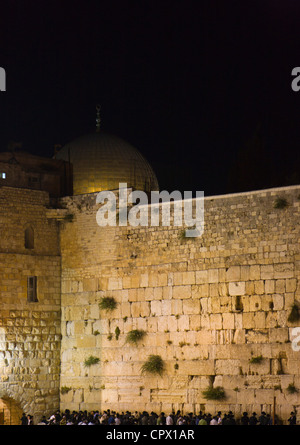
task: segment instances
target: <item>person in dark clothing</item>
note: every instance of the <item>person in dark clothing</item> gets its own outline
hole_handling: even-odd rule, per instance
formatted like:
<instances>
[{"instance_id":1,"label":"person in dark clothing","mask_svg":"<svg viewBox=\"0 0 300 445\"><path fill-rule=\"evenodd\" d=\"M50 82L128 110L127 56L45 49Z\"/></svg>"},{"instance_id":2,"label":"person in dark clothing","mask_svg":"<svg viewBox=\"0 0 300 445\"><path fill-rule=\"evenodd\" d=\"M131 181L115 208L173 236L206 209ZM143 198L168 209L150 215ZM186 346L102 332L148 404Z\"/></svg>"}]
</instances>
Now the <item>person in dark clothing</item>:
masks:
<instances>
[{"instance_id":1,"label":"person in dark clothing","mask_svg":"<svg viewBox=\"0 0 300 445\"><path fill-rule=\"evenodd\" d=\"M296 416L294 412L291 412L290 414L290 418L288 419L289 425L296 425Z\"/></svg>"},{"instance_id":2,"label":"person in dark clothing","mask_svg":"<svg viewBox=\"0 0 300 445\"><path fill-rule=\"evenodd\" d=\"M253 411L252 415L249 420L249 425L257 425L258 421L257 417L255 416L258 415L254 412Z\"/></svg>"},{"instance_id":3,"label":"person in dark clothing","mask_svg":"<svg viewBox=\"0 0 300 445\"><path fill-rule=\"evenodd\" d=\"M25 413L23 413L21 419L20 418L21 422L21 425L26 425L28 424L27 417Z\"/></svg>"},{"instance_id":4,"label":"person in dark clothing","mask_svg":"<svg viewBox=\"0 0 300 445\"><path fill-rule=\"evenodd\" d=\"M258 420L259 420L259 425L266 425L267 423L267 419L266 414L263 410L261 414L261 415Z\"/></svg>"},{"instance_id":5,"label":"person in dark clothing","mask_svg":"<svg viewBox=\"0 0 300 445\"><path fill-rule=\"evenodd\" d=\"M249 425L249 417L247 413L248 412L244 412L242 417L241 418L241 424L244 425Z\"/></svg>"}]
</instances>

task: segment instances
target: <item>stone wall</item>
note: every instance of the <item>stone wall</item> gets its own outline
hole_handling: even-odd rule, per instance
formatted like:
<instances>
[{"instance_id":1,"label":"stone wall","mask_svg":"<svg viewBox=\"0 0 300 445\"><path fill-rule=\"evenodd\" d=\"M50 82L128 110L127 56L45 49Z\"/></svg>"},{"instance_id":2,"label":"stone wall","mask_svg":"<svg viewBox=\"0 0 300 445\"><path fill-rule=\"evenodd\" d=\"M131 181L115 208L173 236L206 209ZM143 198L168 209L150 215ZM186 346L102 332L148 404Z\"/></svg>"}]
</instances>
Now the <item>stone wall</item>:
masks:
<instances>
[{"instance_id":1,"label":"stone wall","mask_svg":"<svg viewBox=\"0 0 300 445\"><path fill-rule=\"evenodd\" d=\"M0 245L0 381L0 399L13 401L25 412L34 416L35 422L44 414L50 414L59 407L60 343L60 280L61 268L59 250L59 230L57 221L47 218L47 208L49 204L49 195L45 192L4 187L0 189L0 228L1 232ZM29 276L37 276L37 302L28 302L27 297L27 280ZM34 230L34 249L26 249L24 243L24 230L29 224Z\"/></svg>"},{"instance_id":2,"label":"stone wall","mask_svg":"<svg viewBox=\"0 0 300 445\"><path fill-rule=\"evenodd\" d=\"M245 411L271 411L275 395L277 414L286 420L291 410L300 404L299 392L289 394L289 389L300 388L299 353L292 349L292 330L300 321L290 322L288 318L293 304L300 301L300 290L298 282L300 266L299 233L300 186L205 198L205 229L202 237L191 239L183 238L181 227L99 227L96 222L96 194L66 198L62 201L74 219L62 225L61 236L62 270L62 300L61 409L99 409L165 411L180 409L197 412L201 409L210 412L232 410L238 415ZM141 373L141 367L150 354L160 355L166 367L161 377ZM224 388L226 397L223 401L211 401L202 397L205 389L220 386ZM136 329L143 330L147 335L134 347L125 340L128 332ZM103 296L114 297L118 306L112 311L99 310L99 302ZM88 367L83 364L89 356L100 358L99 362ZM282 205L276 208L278 197L286 199Z\"/></svg>"}]
</instances>

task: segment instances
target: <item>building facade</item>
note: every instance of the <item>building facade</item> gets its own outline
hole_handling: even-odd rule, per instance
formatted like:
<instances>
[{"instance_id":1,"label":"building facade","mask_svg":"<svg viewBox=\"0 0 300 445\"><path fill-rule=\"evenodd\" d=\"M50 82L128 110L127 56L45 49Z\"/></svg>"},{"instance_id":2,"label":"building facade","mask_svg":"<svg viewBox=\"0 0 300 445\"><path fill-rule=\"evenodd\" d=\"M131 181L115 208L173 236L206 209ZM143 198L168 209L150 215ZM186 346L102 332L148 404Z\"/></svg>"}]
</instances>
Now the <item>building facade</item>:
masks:
<instances>
[{"instance_id":1,"label":"building facade","mask_svg":"<svg viewBox=\"0 0 300 445\"><path fill-rule=\"evenodd\" d=\"M199 412L233 411L238 418L243 411L272 412L275 405L277 415L285 421L300 404L300 388L299 353L295 342L300 298L299 278L300 268L299 236L300 186L295 186L204 198L205 224L203 235L194 239L185 237L183 228L173 225L156 227L130 226L100 227L95 218L100 205L96 203L97 191L77 188L79 183L73 184L76 194L61 193L53 200L48 191L2 184L0 188L0 224L1 230L0 253L1 344L0 351L0 398L5 406L16 405L14 423L20 411L33 415L35 420L53 413L54 409L90 410L110 408L119 411L131 410ZM147 164L144 183L146 192L157 181ZM161 369L146 369L145 364L151 355L160 359ZM132 187L132 167L122 179ZM90 187L90 171L87 167L84 187ZM96 153L102 149L93 142Z\"/></svg>"}]
</instances>

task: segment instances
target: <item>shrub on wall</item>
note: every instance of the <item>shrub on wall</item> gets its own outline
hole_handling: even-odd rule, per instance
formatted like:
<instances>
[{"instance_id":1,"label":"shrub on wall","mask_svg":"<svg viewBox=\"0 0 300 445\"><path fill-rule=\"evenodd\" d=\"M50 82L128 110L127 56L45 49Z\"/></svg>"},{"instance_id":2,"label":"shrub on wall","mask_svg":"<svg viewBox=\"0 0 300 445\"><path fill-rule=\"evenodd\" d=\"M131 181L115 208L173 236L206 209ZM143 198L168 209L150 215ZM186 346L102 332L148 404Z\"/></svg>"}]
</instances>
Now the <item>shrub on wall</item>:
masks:
<instances>
[{"instance_id":1,"label":"shrub on wall","mask_svg":"<svg viewBox=\"0 0 300 445\"><path fill-rule=\"evenodd\" d=\"M135 329L137 330L132 330L128 332L126 338L126 342L136 345L139 341L143 339L146 334L147 333L143 330L141 330Z\"/></svg>"},{"instance_id":2,"label":"shrub on wall","mask_svg":"<svg viewBox=\"0 0 300 445\"><path fill-rule=\"evenodd\" d=\"M117 305L117 304L116 300L112 297L102 297L99 303L99 308L103 310L111 311L115 309Z\"/></svg>"},{"instance_id":3,"label":"shrub on wall","mask_svg":"<svg viewBox=\"0 0 300 445\"><path fill-rule=\"evenodd\" d=\"M159 355L150 355L147 361L145 362L141 368L142 373L146 373L162 375L164 370L164 363L162 359Z\"/></svg>"},{"instance_id":4,"label":"shrub on wall","mask_svg":"<svg viewBox=\"0 0 300 445\"><path fill-rule=\"evenodd\" d=\"M223 388L219 386L215 387L209 387L205 390L202 393L204 398L208 400L221 400L226 398L225 392Z\"/></svg>"}]
</instances>

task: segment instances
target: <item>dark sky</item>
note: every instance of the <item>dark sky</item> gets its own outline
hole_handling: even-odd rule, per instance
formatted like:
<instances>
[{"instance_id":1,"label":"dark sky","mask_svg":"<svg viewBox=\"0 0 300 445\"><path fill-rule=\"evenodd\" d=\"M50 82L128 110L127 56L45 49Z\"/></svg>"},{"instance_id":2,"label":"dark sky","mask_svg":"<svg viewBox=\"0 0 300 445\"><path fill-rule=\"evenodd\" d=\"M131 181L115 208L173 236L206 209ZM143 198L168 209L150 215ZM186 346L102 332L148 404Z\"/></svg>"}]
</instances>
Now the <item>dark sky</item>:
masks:
<instances>
[{"instance_id":1,"label":"dark sky","mask_svg":"<svg viewBox=\"0 0 300 445\"><path fill-rule=\"evenodd\" d=\"M300 94L291 90L292 69L300 65L300 0L243 0L201 1L184 0L94 1L76 2L36 0L10 0L1 5L0 30L0 65L6 70L7 92L0 92L0 150L5 151L10 140L22 141L23 150L52 157L55 144L64 144L76 137L94 130L97 103L101 104L102 131L118 135L138 148L148 159L156 172L162 189L175 190L203 190L208 195L299 183L300 160L299 153L300 131Z\"/></svg>"}]
</instances>

